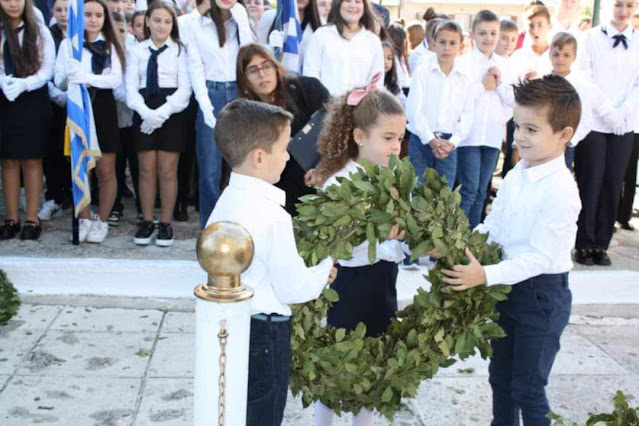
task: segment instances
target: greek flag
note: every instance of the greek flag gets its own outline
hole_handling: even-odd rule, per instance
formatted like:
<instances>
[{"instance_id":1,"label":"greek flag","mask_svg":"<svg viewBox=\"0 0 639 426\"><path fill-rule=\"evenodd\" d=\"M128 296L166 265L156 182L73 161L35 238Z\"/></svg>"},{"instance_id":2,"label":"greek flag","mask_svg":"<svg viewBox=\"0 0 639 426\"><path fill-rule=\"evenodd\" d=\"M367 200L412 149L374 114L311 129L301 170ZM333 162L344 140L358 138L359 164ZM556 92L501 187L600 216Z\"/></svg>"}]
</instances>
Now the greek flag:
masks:
<instances>
[{"instance_id":1,"label":"greek flag","mask_svg":"<svg viewBox=\"0 0 639 426\"><path fill-rule=\"evenodd\" d=\"M101 152L99 148L90 98L85 85L70 83L67 92L67 122L69 146L69 150L71 161L72 187L74 203L74 211L76 218L84 208L90 205L91 199L89 181L89 172L95 165L95 161L101 157ZM84 0L70 0L68 6L68 36L70 43L69 56L81 62L84 39Z\"/></svg>"},{"instance_id":2,"label":"greek flag","mask_svg":"<svg viewBox=\"0 0 639 426\"><path fill-rule=\"evenodd\" d=\"M300 63L299 48L302 38L302 34L297 7L296 0L278 0L277 7L277 27L283 30L283 48L281 54L280 61L285 68L294 73L300 73L302 64Z\"/></svg>"}]
</instances>

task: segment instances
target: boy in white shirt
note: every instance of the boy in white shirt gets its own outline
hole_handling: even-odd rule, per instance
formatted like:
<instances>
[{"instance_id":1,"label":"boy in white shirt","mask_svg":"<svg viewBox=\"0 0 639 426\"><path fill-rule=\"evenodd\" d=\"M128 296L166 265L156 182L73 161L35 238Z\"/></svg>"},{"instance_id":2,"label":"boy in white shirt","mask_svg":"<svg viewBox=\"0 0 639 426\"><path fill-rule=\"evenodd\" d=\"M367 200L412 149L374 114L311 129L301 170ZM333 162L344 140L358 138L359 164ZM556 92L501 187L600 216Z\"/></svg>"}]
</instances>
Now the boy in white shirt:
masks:
<instances>
[{"instance_id":1,"label":"boy in white shirt","mask_svg":"<svg viewBox=\"0 0 639 426\"><path fill-rule=\"evenodd\" d=\"M454 185L457 168L457 153L456 148L469 134L473 118L474 104L471 82L463 68L456 63L461 48L463 33L461 28L456 22L444 21L436 29L433 42L437 59L424 64L414 71L406 107L406 115L409 122L407 127L411 134L409 145L409 155L417 176L421 180L426 169L433 168L440 174L445 176L450 188Z\"/></svg>"},{"instance_id":2,"label":"boy in white shirt","mask_svg":"<svg viewBox=\"0 0 639 426\"><path fill-rule=\"evenodd\" d=\"M528 30L526 38L530 38L530 43L525 43L521 49L515 51L511 56L516 75L523 79L534 79L549 73L551 70L551 66L548 54L549 43L548 36L551 27L550 14L547 8L541 5L536 5L526 10L526 18L528 22Z\"/></svg>"},{"instance_id":3,"label":"boy in white shirt","mask_svg":"<svg viewBox=\"0 0 639 426\"><path fill-rule=\"evenodd\" d=\"M244 227L252 237L255 249L252 264L242 275L241 280L255 290L253 299L250 338L247 425L252 426L281 424L287 396L291 359L290 334L290 321L291 311L288 304L301 303L317 298L328 283L332 283L337 273L331 258L324 259L316 266L308 268L298 253L294 237L291 216L284 210L285 192L275 186L289 158L287 147L290 137L292 115L281 108L264 103L246 100L236 100L227 105L218 115L215 133L217 148L233 169L228 186L221 195L206 224L221 221L232 221Z\"/></svg>"},{"instance_id":4,"label":"boy in white shirt","mask_svg":"<svg viewBox=\"0 0 639 426\"><path fill-rule=\"evenodd\" d=\"M576 183L565 166L564 152L580 119L580 99L574 88L562 77L548 75L539 79L526 81L514 87L515 105L514 109L515 137L522 159L503 181L490 213L476 230L489 234L488 240L503 245L504 258L499 264L482 266L467 248L466 253L470 261L469 265L456 265L449 270L442 271L447 277L443 279L453 290L460 291L483 285L505 284L514 286L508 300L498 303L499 324L505 331L506 337L492 341L493 354L489 369L493 398L493 425L518 425L520 411L525 425L551 425L546 416L551 410L544 391L558 350L561 336L570 316L572 296L568 284L568 273L572 268L571 251L577 230L576 224L581 206Z\"/></svg>"}]
</instances>

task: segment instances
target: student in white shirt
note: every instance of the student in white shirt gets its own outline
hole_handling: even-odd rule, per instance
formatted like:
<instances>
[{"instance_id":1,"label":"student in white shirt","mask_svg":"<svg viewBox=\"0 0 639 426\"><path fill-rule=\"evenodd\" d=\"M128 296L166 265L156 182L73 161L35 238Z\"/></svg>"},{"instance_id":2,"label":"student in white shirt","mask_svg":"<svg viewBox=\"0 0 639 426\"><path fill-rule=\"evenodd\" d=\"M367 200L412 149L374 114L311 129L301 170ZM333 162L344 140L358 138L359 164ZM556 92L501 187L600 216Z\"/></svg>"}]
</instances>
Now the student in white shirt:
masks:
<instances>
[{"instance_id":1,"label":"student in white shirt","mask_svg":"<svg viewBox=\"0 0 639 426\"><path fill-rule=\"evenodd\" d=\"M199 196L200 224L202 228L220 195L220 185L222 178L222 157L215 147L214 138L215 117L226 104L238 97L236 78L236 62L240 47L252 43L254 39L245 7L236 0L198 0L196 10L179 21L180 31L187 48L189 60L189 73L194 93L200 107L196 119L196 149L199 174Z\"/></svg>"},{"instance_id":2,"label":"student in white shirt","mask_svg":"<svg viewBox=\"0 0 639 426\"><path fill-rule=\"evenodd\" d=\"M5 2L0 3L0 16L3 28L0 38L0 52L3 59L0 63L0 88L2 92L0 96L0 156L3 192L6 202L6 219L0 227L0 240L12 239L19 233L22 240L37 240L42 230L37 216L42 190L42 160L46 152L52 114L48 86L52 76L55 59L55 46L49 29L36 19L31 0L21 0L16 7L13 3ZM24 177L27 204L24 228L20 226L18 207L19 202L21 170Z\"/></svg>"},{"instance_id":3,"label":"student in white shirt","mask_svg":"<svg viewBox=\"0 0 639 426\"><path fill-rule=\"evenodd\" d=\"M439 18L433 18L426 23L425 38L411 53L409 57L409 68L414 74L421 64L426 63L436 58L436 55L434 51L434 33L440 23L444 22L444 20Z\"/></svg>"},{"instance_id":4,"label":"student in white shirt","mask_svg":"<svg viewBox=\"0 0 639 426\"><path fill-rule=\"evenodd\" d=\"M79 234L80 240L95 243L102 243L108 235L108 226L106 220L113 206L117 190L117 181L115 175L115 158L117 153L123 151L119 135L116 101L113 92L121 83L125 65L124 52L116 37L113 23L105 0L87 0L84 5L85 15L85 33L82 60L80 63L68 55L72 45L67 37L61 43L55 67L55 85L65 91L69 83L86 84L92 99L92 106L101 157L96 164L96 168L99 185L99 207L97 216L89 217L90 207L86 208L81 214Z\"/></svg>"},{"instance_id":5,"label":"student in white shirt","mask_svg":"<svg viewBox=\"0 0 639 426\"><path fill-rule=\"evenodd\" d=\"M148 246L155 232L153 217L154 206L157 193L156 183L158 180L161 203L161 216L155 243L162 247L172 246L173 240L172 218L177 194L177 170L180 153L185 150L186 142L185 116L183 112L189 104L191 93L191 86L188 74L188 60L185 46L180 41L177 24L177 17L171 3L165 0L156 0L149 6L145 18L145 31L149 38L130 49L128 56L128 67L126 79L127 91L127 104L135 112L133 124L133 143L139 159L140 175L139 185L143 218L134 237L135 244Z\"/></svg>"},{"instance_id":6,"label":"student in white shirt","mask_svg":"<svg viewBox=\"0 0 639 426\"><path fill-rule=\"evenodd\" d=\"M250 21L250 25L254 32L256 31L260 20L265 12L265 4L264 0L246 0L245 5Z\"/></svg>"},{"instance_id":7,"label":"student in white shirt","mask_svg":"<svg viewBox=\"0 0 639 426\"><path fill-rule=\"evenodd\" d=\"M583 208L579 219L576 246L577 251L576 258L577 262L587 265L595 264L605 266L611 263L607 250L613 234L622 184L632 150L634 126L639 106L639 33L631 28L630 19L637 6L637 0L616 0L613 5L613 16L610 23L592 29L583 34L577 60L580 70L593 80L612 104L613 112L605 116L594 113L592 131L577 147L575 154L575 174L579 187Z\"/></svg>"},{"instance_id":8,"label":"student in white shirt","mask_svg":"<svg viewBox=\"0 0 639 426\"><path fill-rule=\"evenodd\" d=\"M515 75L522 79L533 79L550 73L551 67L548 53L549 43L549 32L551 29L550 14L546 6L536 5L526 10L526 18L528 22L528 29L526 37L530 42L526 42L522 47L514 52L511 57Z\"/></svg>"},{"instance_id":9,"label":"student in white shirt","mask_svg":"<svg viewBox=\"0 0 639 426\"><path fill-rule=\"evenodd\" d=\"M395 60L396 56L395 52L395 48L389 41L384 41L382 44L384 52L385 68L384 83L384 87L398 98L403 107L405 107L407 98L400 87L397 72L397 68L398 64Z\"/></svg>"},{"instance_id":10,"label":"student in white shirt","mask_svg":"<svg viewBox=\"0 0 639 426\"><path fill-rule=\"evenodd\" d=\"M505 137L506 124L510 117L513 98L509 65L506 59L494 53L500 30L499 18L492 11L482 10L476 14L473 20L471 33L475 43L475 49L458 59L460 66L465 68L470 79L475 100L473 121L467 138L461 141L457 149L457 180L461 186L460 194L462 198L460 206L469 218L471 229L481 222L488 186L497 163L502 143Z\"/></svg>"},{"instance_id":11,"label":"student in white shirt","mask_svg":"<svg viewBox=\"0 0 639 426\"><path fill-rule=\"evenodd\" d=\"M145 11L136 11L131 18L131 22L132 32L135 38L138 43L144 41L145 39L144 31Z\"/></svg>"},{"instance_id":12,"label":"student in white shirt","mask_svg":"<svg viewBox=\"0 0 639 426\"><path fill-rule=\"evenodd\" d=\"M317 30L313 36L306 51L303 70L303 75L318 78L333 96L339 96L356 87L366 85L378 72L383 74L384 68L383 52L380 39L375 34L375 18L368 0L337 0L333 3L329 19L329 24Z\"/></svg>"},{"instance_id":13,"label":"student in white shirt","mask_svg":"<svg viewBox=\"0 0 639 426\"><path fill-rule=\"evenodd\" d=\"M395 54L394 60L398 83L405 95L408 93L410 86L410 70L408 62L409 58L408 49L408 43L405 30L399 26L395 25L388 28L389 39L394 46Z\"/></svg>"},{"instance_id":14,"label":"student in white shirt","mask_svg":"<svg viewBox=\"0 0 639 426\"><path fill-rule=\"evenodd\" d=\"M447 276L443 280L456 292L482 285L490 286L500 284L513 285L508 299L497 304L498 322L507 336L492 342L493 353L489 368L493 407L493 425L513 425L519 423L520 413L525 425L551 425L547 415L551 410L545 392L553 363L560 347L560 339L570 317L572 295L568 283L568 273L573 267L571 251L576 233L576 223L581 205L575 181L566 167L563 153L579 121L580 101L575 89L562 77L549 75L515 86L514 120L516 127L515 140L523 158L503 181L490 213L477 229L480 233L488 233L488 242L498 242L503 248L503 260L496 265L482 266L467 248L468 265L455 265L449 270L441 270Z\"/></svg>"},{"instance_id":15,"label":"student in white shirt","mask_svg":"<svg viewBox=\"0 0 639 426\"><path fill-rule=\"evenodd\" d=\"M212 212L207 225L220 221L232 221L244 227L253 238L254 254L250 267L241 275L242 282L254 289L254 296L251 300L251 318L249 354L247 426L278 425L282 422L287 395L291 364L290 323L291 310L289 304L303 303L318 298L327 283L332 283L337 272L330 257L311 267L306 267L296 248L291 217L284 209L285 192L275 186L289 158L287 147L290 137L292 115L279 107L265 103L241 99L231 103L219 114L216 129L216 142L225 159L233 169L229 183Z\"/></svg>"},{"instance_id":16,"label":"student in white shirt","mask_svg":"<svg viewBox=\"0 0 639 426\"><path fill-rule=\"evenodd\" d=\"M322 156L317 168L318 176L329 178L322 182L324 190L333 185L339 185L338 178L348 179L350 174L358 171L360 163L364 160L376 165L387 166L391 155L399 156L402 141L404 137L406 121L402 106L394 95L383 89L376 89L377 78L365 89L357 89L339 98L331 105L319 142L319 150ZM399 264L410 250L401 241L406 233L396 225L390 229L387 241L377 245L377 257L371 265L368 256L368 240L353 249L352 259L339 261L338 276L331 288L338 292L340 299L327 311L327 325L354 330L360 322L366 324L366 336L377 336L385 332L397 310L397 295L396 284ZM318 401L315 405L315 426L331 426L335 412ZM353 419L353 426L367 426L372 424L373 412L363 408Z\"/></svg>"},{"instance_id":17,"label":"student in white shirt","mask_svg":"<svg viewBox=\"0 0 639 426\"><path fill-rule=\"evenodd\" d=\"M578 27L579 21L579 13L581 5L581 0L559 0L559 6L551 19L552 29L555 34L558 32L567 32L576 37L580 32Z\"/></svg>"},{"instance_id":18,"label":"student in white shirt","mask_svg":"<svg viewBox=\"0 0 639 426\"><path fill-rule=\"evenodd\" d=\"M462 42L462 29L456 22L444 21L436 29L433 43L437 59L424 64L414 71L406 107L406 112L411 138L409 144L409 155L417 176L421 180L426 169L433 168L439 173L445 176L450 188L454 185L457 168L457 153L456 148L460 142L468 137L473 120L474 100L471 81L466 72L458 63L458 56Z\"/></svg>"}]
</instances>

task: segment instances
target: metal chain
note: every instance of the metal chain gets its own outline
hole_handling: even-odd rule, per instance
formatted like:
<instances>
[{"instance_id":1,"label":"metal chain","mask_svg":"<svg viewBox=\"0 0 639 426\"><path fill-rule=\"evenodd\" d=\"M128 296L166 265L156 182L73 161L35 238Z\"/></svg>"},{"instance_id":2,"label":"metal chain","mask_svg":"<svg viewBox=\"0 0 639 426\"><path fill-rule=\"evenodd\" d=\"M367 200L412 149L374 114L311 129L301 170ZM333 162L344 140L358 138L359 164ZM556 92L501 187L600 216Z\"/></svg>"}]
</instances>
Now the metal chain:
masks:
<instances>
[{"instance_id":1,"label":"metal chain","mask_svg":"<svg viewBox=\"0 0 639 426\"><path fill-rule=\"evenodd\" d=\"M218 426L225 426L225 389L226 379L225 375L226 359L226 352L225 352L227 341L229 334L225 327L227 321L223 320L220 323L220 329L218 336L220 345L219 368L219 378L218 382L219 386L218 405Z\"/></svg>"}]
</instances>

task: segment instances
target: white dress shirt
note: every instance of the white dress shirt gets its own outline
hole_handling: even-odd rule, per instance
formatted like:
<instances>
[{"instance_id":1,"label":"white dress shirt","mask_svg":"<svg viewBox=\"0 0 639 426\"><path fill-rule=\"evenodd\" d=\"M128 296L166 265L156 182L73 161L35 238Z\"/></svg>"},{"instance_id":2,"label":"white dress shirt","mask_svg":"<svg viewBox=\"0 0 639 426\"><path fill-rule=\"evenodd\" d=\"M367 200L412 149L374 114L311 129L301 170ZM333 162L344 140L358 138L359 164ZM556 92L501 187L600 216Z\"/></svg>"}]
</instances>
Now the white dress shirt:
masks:
<instances>
[{"instance_id":1,"label":"white dress shirt","mask_svg":"<svg viewBox=\"0 0 639 426\"><path fill-rule=\"evenodd\" d=\"M177 88L175 92L166 99L167 110L171 114L178 113L184 110L189 104L191 93L191 86L188 71L188 55L184 46L180 46L169 37L165 43L169 47L158 56L158 82L160 88ZM127 103L130 108L140 113L146 106L143 96L139 93L140 89L146 88L148 63L151 53L149 49L158 50L152 40L148 39L130 48L127 52L127 64L126 83Z\"/></svg>"},{"instance_id":2,"label":"white dress shirt","mask_svg":"<svg viewBox=\"0 0 639 426\"><path fill-rule=\"evenodd\" d=\"M37 23L39 34L38 42L39 52L39 56L41 63L40 67L36 73L24 78L28 91L33 91L44 87L53 78L55 62L55 44L48 28L40 22ZM3 50L5 43L6 37L2 29L2 37L0 37L0 75L5 75L3 56ZM18 35L19 44L22 45L24 36L24 29ZM21 22L18 27L24 24Z\"/></svg>"},{"instance_id":3,"label":"white dress shirt","mask_svg":"<svg viewBox=\"0 0 639 426\"><path fill-rule=\"evenodd\" d=\"M314 34L305 53L303 69L303 75L318 78L333 96L340 96L357 87L367 86L374 75L380 73L384 74L384 61L383 50L380 39L372 32L362 27L360 31L349 40L345 39L339 34L335 25L329 25L318 29Z\"/></svg>"},{"instance_id":4,"label":"white dress shirt","mask_svg":"<svg viewBox=\"0 0 639 426\"><path fill-rule=\"evenodd\" d=\"M83 71L90 75L87 85L93 87L100 89L115 89L123 82L121 63L116 51L115 47L112 46L110 55L111 61L110 67L105 67L100 75L93 74L91 64L92 52L84 46L80 65ZM56 86L65 91L68 86L68 80L67 65L70 57L69 53L71 46L69 39L65 38L61 42L57 58L55 64L55 73L54 82ZM100 33L95 41L104 40L104 35Z\"/></svg>"},{"instance_id":5,"label":"white dress shirt","mask_svg":"<svg viewBox=\"0 0 639 426\"><path fill-rule=\"evenodd\" d=\"M406 105L406 114L408 121L407 129L417 135L423 144L427 144L435 137L434 132L453 134L449 141L457 146L468 137L473 120L474 106L474 95L471 81L464 69L460 68L457 58L450 73L447 77L441 70L437 59L422 65L413 73L411 86Z\"/></svg>"},{"instance_id":6,"label":"white dress shirt","mask_svg":"<svg viewBox=\"0 0 639 426\"><path fill-rule=\"evenodd\" d=\"M410 251L407 244L396 240L388 240L384 242L376 244L376 258L373 264L377 263L381 260L397 263L402 262ZM364 241L363 243L353 248L352 259L348 260L338 260L340 265L346 267L355 267L366 266L371 264L368 257L368 253L369 241ZM340 185L337 179L339 177L349 178L349 174L357 172L362 167L352 159L347 162L344 168L332 175L323 185L323 190L332 185Z\"/></svg>"},{"instance_id":7,"label":"white dress shirt","mask_svg":"<svg viewBox=\"0 0 639 426\"><path fill-rule=\"evenodd\" d=\"M243 226L251 235L254 245L254 255L251 265L241 276L242 282L254 289L255 293L251 301L253 314L269 314L292 315L288 305L310 301L318 297L326 285L333 260L329 257L313 267L307 267L297 251L291 217L284 209L286 192L260 179L236 173L231 173L229 184L220 197L207 222L207 226L218 221L231 221Z\"/></svg>"},{"instance_id":8,"label":"white dress shirt","mask_svg":"<svg viewBox=\"0 0 639 426\"><path fill-rule=\"evenodd\" d=\"M475 98L473 121L468 137L460 143L459 147L474 146L485 146L500 149L505 136L506 124L512 113L512 107L514 103L514 95L512 87L513 79L509 65L505 58L493 53L489 56L484 55L479 49L475 49L459 58L460 67L464 67L466 73L471 81ZM495 90L486 90L482 82L487 72L490 67L495 67L500 70L502 83Z\"/></svg>"},{"instance_id":9,"label":"white dress shirt","mask_svg":"<svg viewBox=\"0 0 639 426\"><path fill-rule=\"evenodd\" d=\"M410 53L409 58L409 66L412 73L416 71L420 65L436 57L436 54L428 49L428 44L425 38L422 43L421 43Z\"/></svg>"},{"instance_id":10,"label":"white dress shirt","mask_svg":"<svg viewBox=\"0 0 639 426\"><path fill-rule=\"evenodd\" d=\"M626 36L628 49L624 48L621 44L613 48L614 41L612 37L620 33L611 25L593 28L583 35L581 47L577 59L578 68L587 76L591 78L609 100L613 108L622 108L626 117L626 132L633 131L639 103L639 40L638 33L629 25L621 34ZM593 118L593 130L604 133L614 133L612 128L598 112ZM602 28L606 31L607 35L603 32Z\"/></svg>"},{"instance_id":11,"label":"white dress shirt","mask_svg":"<svg viewBox=\"0 0 639 426\"><path fill-rule=\"evenodd\" d=\"M565 159L562 155L546 163L533 167L529 167L529 162L522 159L507 175L502 182L490 213L476 229L480 232L489 234L488 242L496 242L502 245L504 256L499 264L484 266L488 285L504 284L512 285L542 274L555 274L569 272L572 268L571 251L575 243L577 228L577 220L582 206L576 182L565 165Z\"/></svg>"},{"instance_id":12,"label":"white dress shirt","mask_svg":"<svg viewBox=\"0 0 639 426\"><path fill-rule=\"evenodd\" d=\"M409 88L411 80L409 71L406 62L402 60L397 54L394 59L396 69L397 73L397 78L398 84L400 88Z\"/></svg>"},{"instance_id":13,"label":"white dress shirt","mask_svg":"<svg viewBox=\"0 0 639 426\"><path fill-rule=\"evenodd\" d=\"M510 62L513 67L514 78L523 79L526 74L532 71L537 72L538 77L548 74L552 71L552 65L550 60L549 47L541 54L535 53L532 49L532 45L524 46L512 53Z\"/></svg>"}]
</instances>

